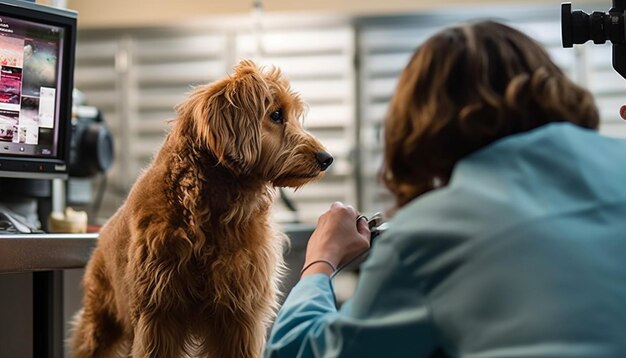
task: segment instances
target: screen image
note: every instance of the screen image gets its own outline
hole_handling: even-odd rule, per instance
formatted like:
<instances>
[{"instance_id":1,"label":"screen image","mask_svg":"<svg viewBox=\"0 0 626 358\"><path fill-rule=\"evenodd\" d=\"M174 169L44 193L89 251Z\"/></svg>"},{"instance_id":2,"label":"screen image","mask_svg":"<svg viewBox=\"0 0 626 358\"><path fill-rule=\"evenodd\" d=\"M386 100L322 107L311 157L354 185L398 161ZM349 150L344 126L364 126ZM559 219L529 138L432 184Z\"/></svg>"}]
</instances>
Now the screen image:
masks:
<instances>
[{"instance_id":1,"label":"screen image","mask_svg":"<svg viewBox=\"0 0 626 358\"><path fill-rule=\"evenodd\" d=\"M0 141L13 142L14 138L17 138L17 131L19 119L19 112L13 111L0 110Z\"/></svg>"},{"instance_id":2,"label":"screen image","mask_svg":"<svg viewBox=\"0 0 626 358\"><path fill-rule=\"evenodd\" d=\"M0 66L0 103L7 104L19 104L21 95L22 72L21 68L5 66Z\"/></svg>"},{"instance_id":3,"label":"screen image","mask_svg":"<svg viewBox=\"0 0 626 358\"><path fill-rule=\"evenodd\" d=\"M57 155L57 146L59 122L59 91L60 56L63 44L63 28L28 21L0 15L0 153L18 156L53 157Z\"/></svg>"}]
</instances>

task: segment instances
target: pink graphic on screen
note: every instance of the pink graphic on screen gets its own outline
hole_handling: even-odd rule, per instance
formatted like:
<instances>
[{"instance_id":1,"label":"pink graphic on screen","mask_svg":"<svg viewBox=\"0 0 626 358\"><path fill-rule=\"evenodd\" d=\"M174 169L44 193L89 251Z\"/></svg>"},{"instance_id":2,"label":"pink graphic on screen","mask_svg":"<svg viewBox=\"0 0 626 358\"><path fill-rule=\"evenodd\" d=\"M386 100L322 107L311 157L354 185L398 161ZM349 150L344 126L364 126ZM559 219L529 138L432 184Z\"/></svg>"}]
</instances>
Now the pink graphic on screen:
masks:
<instances>
[{"instance_id":1,"label":"pink graphic on screen","mask_svg":"<svg viewBox=\"0 0 626 358\"><path fill-rule=\"evenodd\" d=\"M19 67L23 67L24 43L23 39L7 36L0 36L0 65L4 66Z\"/></svg>"}]
</instances>

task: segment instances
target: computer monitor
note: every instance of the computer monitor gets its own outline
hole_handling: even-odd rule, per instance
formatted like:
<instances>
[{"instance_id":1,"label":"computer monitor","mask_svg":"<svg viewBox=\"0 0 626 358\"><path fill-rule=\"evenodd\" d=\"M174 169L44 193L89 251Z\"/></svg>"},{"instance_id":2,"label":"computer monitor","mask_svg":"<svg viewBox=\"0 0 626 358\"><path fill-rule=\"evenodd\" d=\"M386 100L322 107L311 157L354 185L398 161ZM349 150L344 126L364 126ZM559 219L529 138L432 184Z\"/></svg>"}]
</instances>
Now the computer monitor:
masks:
<instances>
[{"instance_id":1,"label":"computer monitor","mask_svg":"<svg viewBox=\"0 0 626 358\"><path fill-rule=\"evenodd\" d=\"M68 178L71 124L74 62L77 26L75 12L19 0L0 0L0 177L39 179Z\"/></svg>"}]
</instances>

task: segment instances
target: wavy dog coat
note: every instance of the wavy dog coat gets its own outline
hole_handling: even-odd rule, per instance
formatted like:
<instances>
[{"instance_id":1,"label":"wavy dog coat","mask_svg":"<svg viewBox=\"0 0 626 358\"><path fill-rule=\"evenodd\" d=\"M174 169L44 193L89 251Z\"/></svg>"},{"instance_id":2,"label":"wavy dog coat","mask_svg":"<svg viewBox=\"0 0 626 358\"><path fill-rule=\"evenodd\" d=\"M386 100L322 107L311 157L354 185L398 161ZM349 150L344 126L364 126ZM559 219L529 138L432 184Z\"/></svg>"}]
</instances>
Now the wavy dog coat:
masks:
<instances>
[{"instance_id":1,"label":"wavy dog coat","mask_svg":"<svg viewBox=\"0 0 626 358\"><path fill-rule=\"evenodd\" d=\"M75 318L70 345L74 357L178 357L188 355L207 357L258 357L262 353L266 330L272 319L277 305L277 287L281 273L284 236L272 229L270 212L275 186L299 187L321 176L333 160L318 140L303 130L300 120L304 105L278 69L263 70L250 61L241 61L229 77L195 89L177 109L177 117L159 152L132 188L125 202L102 228L98 244L87 266L83 282L84 289L83 308Z\"/></svg>"}]
</instances>

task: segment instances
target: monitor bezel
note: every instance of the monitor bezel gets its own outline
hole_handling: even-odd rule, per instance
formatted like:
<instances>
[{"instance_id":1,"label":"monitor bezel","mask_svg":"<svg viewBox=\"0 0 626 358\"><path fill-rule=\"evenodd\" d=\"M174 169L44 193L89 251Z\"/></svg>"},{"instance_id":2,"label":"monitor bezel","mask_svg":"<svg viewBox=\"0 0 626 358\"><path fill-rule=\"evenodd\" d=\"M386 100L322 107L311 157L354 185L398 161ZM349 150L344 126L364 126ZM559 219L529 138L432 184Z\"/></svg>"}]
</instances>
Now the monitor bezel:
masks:
<instances>
[{"instance_id":1,"label":"monitor bezel","mask_svg":"<svg viewBox=\"0 0 626 358\"><path fill-rule=\"evenodd\" d=\"M59 95L61 99L59 103L59 141L57 155L51 158L13 156L0 154L0 177L35 179L68 179L71 132L72 98L76 40L77 34L77 13L73 11L19 0L1 0L0 5L0 16L4 15L15 18L35 22L39 22L49 25L65 28L65 44L62 50L63 61L61 65Z\"/></svg>"}]
</instances>

